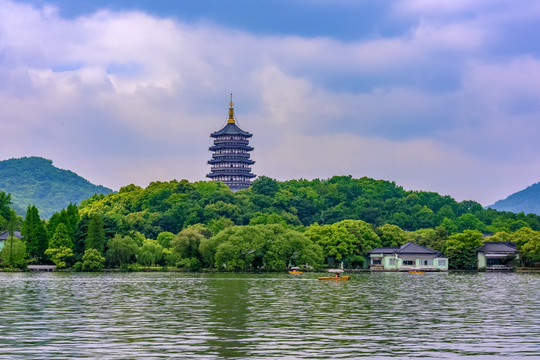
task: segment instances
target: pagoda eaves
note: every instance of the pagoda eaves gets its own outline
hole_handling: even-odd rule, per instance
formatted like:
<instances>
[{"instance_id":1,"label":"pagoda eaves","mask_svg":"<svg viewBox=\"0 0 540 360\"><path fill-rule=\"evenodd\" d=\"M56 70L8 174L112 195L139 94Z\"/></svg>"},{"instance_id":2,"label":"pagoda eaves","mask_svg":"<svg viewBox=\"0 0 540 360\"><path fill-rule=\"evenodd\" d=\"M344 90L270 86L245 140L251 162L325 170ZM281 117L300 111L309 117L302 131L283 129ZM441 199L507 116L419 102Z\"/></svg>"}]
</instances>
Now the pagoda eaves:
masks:
<instances>
[{"instance_id":1,"label":"pagoda eaves","mask_svg":"<svg viewBox=\"0 0 540 360\"><path fill-rule=\"evenodd\" d=\"M222 181L234 191L250 187L252 178L257 176L251 172L251 167L255 162L250 159L250 152L254 149L249 144L249 139L253 135L239 128L234 117L234 109L231 94L231 100L229 110L229 117L226 125L220 130L210 134L214 141L214 145L208 148L212 152L212 159L207 162L211 165L211 172L205 176L215 181Z\"/></svg>"}]
</instances>

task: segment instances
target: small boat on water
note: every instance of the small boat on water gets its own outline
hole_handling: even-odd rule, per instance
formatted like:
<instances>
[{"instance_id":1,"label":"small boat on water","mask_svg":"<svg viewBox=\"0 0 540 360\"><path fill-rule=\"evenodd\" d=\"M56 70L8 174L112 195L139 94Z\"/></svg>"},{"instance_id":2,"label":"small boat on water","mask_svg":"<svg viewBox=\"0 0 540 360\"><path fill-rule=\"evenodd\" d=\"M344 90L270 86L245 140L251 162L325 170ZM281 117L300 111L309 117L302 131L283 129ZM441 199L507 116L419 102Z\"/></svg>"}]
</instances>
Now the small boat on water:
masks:
<instances>
[{"instance_id":1,"label":"small boat on water","mask_svg":"<svg viewBox=\"0 0 540 360\"><path fill-rule=\"evenodd\" d=\"M423 270L418 269L420 268L411 268L409 271L410 274L425 274L425 271Z\"/></svg>"},{"instance_id":2,"label":"small boat on water","mask_svg":"<svg viewBox=\"0 0 540 360\"><path fill-rule=\"evenodd\" d=\"M341 276L341 273L343 273L343 270L339 269L329 269L328 272L332 273L335 275L331 276L318 277L318 280L323 280L342 281L348 281L350 278L350 276Z\"/></svg>"},{"instance_id":3,"label":"small boat on water","mask_svg":"<svg viewBox=\"0 0 540 360\"><path fill-rule=\"evenodd\" d=\"M303 274L303 271L299 271L300 268L298 267L291 267L289 271L289 274Z\"/></svg>"}]
</instances>

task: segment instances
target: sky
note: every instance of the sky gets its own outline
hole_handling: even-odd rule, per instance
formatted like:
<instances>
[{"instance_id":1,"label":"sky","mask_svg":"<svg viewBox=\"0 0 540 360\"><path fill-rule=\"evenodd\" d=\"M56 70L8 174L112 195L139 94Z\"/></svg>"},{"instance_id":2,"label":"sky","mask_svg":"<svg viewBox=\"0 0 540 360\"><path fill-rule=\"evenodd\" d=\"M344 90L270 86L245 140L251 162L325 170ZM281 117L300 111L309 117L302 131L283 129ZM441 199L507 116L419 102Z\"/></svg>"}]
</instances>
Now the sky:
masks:
<instances>
[{"instance_id":1,"label":"sky","mask_svg":"<svg viewBox=\"0 0 540 360\"><path fill-rule=\"evenodd\" d=\"M117 0L113 1L31 0L0 0L0 160L38 155L52 160L55 166L73 171L94 183L116 189L131 183L145 187L152 181L205 180L212 141L208 134L225 126L231 92L239 127L252 133L254 173L281 180L327 178L338 174L389 180L409 190L433 191L460 200L473 200L487 206L540 180L540 1L476 0L233 0Z\"/></svg>"}]
</instances>

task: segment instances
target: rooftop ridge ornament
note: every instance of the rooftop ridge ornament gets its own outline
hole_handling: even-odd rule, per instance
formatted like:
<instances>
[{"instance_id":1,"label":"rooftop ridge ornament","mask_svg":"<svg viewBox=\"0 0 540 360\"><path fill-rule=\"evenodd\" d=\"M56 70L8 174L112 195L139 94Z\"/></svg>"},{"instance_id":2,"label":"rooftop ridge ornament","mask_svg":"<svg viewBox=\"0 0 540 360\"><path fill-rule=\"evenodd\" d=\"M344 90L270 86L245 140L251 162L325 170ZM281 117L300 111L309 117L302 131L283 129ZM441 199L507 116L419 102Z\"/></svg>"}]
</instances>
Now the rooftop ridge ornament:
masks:
<instances>
[{"instance_id":1,"label":"rooftop ridge ornament","mask_svg":"<svg viewBox=\"0 0 540 360\"><path fill-rule=\"evenodd\" d=\"M228 123L235 123L234 114L234 104L232 100L232 93L230 94L231 98L229 105L229 114Z\"/></svg>"}]
</instances>

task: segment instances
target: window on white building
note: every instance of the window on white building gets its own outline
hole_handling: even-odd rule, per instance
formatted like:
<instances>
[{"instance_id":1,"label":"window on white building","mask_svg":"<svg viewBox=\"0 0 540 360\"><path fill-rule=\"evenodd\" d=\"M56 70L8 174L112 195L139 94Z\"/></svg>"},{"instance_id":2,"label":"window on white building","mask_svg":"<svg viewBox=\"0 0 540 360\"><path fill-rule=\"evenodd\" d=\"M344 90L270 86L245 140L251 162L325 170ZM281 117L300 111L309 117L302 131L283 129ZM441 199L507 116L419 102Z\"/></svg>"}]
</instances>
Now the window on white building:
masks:
<instances>
[{"instance_id":1,"label":"window on white building","mask_svg":"<svg viewBox=\"0 0 540 360\"><path fill-rule=\"evenodd\" d=\"M441 266L446 266L446 259L439 259L438 261L438 265Z\"/></svg>"}]
</instances>

